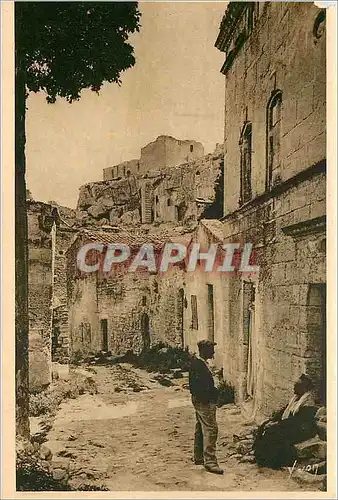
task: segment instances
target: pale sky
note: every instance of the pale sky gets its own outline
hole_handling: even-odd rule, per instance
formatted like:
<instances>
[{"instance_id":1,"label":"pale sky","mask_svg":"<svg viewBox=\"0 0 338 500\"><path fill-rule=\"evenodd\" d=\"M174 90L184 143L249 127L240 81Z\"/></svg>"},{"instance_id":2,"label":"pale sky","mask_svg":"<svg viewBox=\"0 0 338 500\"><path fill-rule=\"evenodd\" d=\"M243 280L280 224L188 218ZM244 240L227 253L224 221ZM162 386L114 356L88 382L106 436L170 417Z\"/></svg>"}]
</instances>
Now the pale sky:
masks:
<instances>
[{"instance_id":1,"label":"pale sky","mask_svg":"<svg viewBox=\"0 0 338 500\"><path fill-rule=\"evenodd\" d=\"M214 47L226 2L217 2L156 3L140 2L139 8L142 13L141 30L130 39L135 49L136 65L122 74L122 87L112 84L104 84L99 96L88 90L83 91L80 101L70 104L59 98L55 104L46 104L44 93L32 94L28 97L26 158L27 162L27 187L31 190L34 200L47 201L53 200L69 207L76 207L79 187L88 182L102 180L102 169L120 162L139 157L141 147L152 141L159 135L171 135L179 139L193 139L203 143L206 153L213 151L217 142L223 142L224 98L224 78L220 71L225 56Z\"/></svg>"}]
</instances>

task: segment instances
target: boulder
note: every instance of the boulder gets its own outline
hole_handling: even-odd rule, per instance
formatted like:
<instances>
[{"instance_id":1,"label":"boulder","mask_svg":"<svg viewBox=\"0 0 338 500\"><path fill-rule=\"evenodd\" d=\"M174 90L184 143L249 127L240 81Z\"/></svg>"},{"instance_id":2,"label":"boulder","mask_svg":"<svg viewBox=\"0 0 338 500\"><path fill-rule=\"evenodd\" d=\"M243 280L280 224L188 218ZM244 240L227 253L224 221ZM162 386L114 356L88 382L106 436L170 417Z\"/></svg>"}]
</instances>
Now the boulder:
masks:
<instances>
[{"instance_id":1,"label":"boulder","mask_svg":"<svg viewBox=\"0 0 338 500\"><path fill-rule=\"evenodd\" d=\"M76 211L76 218L81 221L88 218L89 216L88 212L83 210L80 210Z\"/></svg>"},{"instance_id":2,"label":"boulder","mask_svg":"<svg viewBox=\"0 0 338 500\"><path fill-rule=\"evenodd\" d=\"M116 204L114 200L111 198L104 196L102 197L100 197L97 201L99 204L109 210L110 209L114 207L115 207Z\"/></svg>"},{"instance_id":3,"label":"boulder","mask_svg":"<svg viewBox=\"0 0 338 500\"><path fill-rule=\"evenodd\" d=\"M96 200L102 196L106 191L107 187L106 183L102 182L91 183L91 192L93 196Z\"/></svg>"},{"instance_id":4,"label":"boulder","mask_svg":"<svg viewBox=\"0 0 338 500\"><path fill-rule=\"evenodd\" d=\"M136 224L140 223L140 214L138 209L130 211L128 211L124 213L121 217L121 222L125 224Z\"/></svg>"},{"instance_id":5,"label":"boulder","mask_svg":"<svg viewBox=\"0 0 338 500\"><path fill-rule=\"evenodd\" d=\"M89 207L88 209L88 213L93 217L97 219L97 218L101 218L103 216L107 214L107 208L98 202L96 202L96 203Z\"/></svg>"},{"instance_id":6,"label":"boulder","mask_svg":"<svg viewBox=\"0 0 338 500\"><path fill-rule=\"evenodd\" d=\"M239 458L239 462L242 463L246 463L255 464L256 462L256 460L254 456L248 455L246 456L241 456L241 458Z\"/></svg>"},{"instance_id":7,"label":"boulder","mask_svg":"<svg viewBox=\"0 0 338 500\"><path fill-rule=\"evenodd\" d=\"M317 412L315 417L318 435L322 440L326 441L327 437L327 411L325 407L320 407Z\"/></svg>"},{"instance_id":8,"label":"boulder","mask_svg":"<svg viewBox=\"0 0 338 500\"><path fill-rule=\"evenodd\" d=\"M53 472L53 479L57 481L60 481L67 480L67 473L65 470L61 469L54 469Z\"/></svg>"},{"instance_id":9,"label":"boulder","mask_svg":"<svg viewBox=\"0 0 338 500\"><path fill-rule=\"evenodd\" d=\"M236 446L237 452L241 454L241 455L245 455L249 454L252 450L253 442L253 440L240 440Z\"/></svg>"},{"instance_id":10,"label":"boulder","mask_svg":"<svg viewBox=\"0 0 338 500\"><path fill-rule=\"evenodd\" d=\"M48 460L46 461L52 460L52 456L53 456L51 451L46 445L42 445L40 448L39 453L40 457L44 460Z\"/></svg>"},{"instance_id":11,"label":"boulder","mask_svg":"<svg viewBox=\"0 0 338 500\"><path fill-rule=\"evenodd\" d=\"M116 207L111 210L110 209L109 216L110 222L111 224L115 224L118 223L121 216L123 212L123 209L120 207Z\"/></svg>"},{"instance_id":12,"label":"boulder","mask_svg":"<svg viewBox=\"0 0 338 500\"><path fill-rule=\"evenodd\" d=\"M299 459L313 458L313 457L321 459L326 459L327 451L327 442L323 441L317 436L313 438L295 445L296 451L297 451L297 455Z\"/></svg>"},{"instance_id":13,"label":"boulder","mask_svg":"<svg viewBox=\"0 0 338 500\"><path fill-rule=\"evenodd\" d=\"M79 196L78 200L77 207L78 210L82 210L87 208L94 204L96 200L95 199L92 195L92 194L88 185L84 185L86 186L81 186L79 192Z\"/></svg>"},{"instance_id":14,"label":"boulder","mask_svg":"<svg viewBox=\"0 0 338 500\"><path fill-rule=\"evenodd\" d=\"M316 427L317 425L317 431L318 435L321 440L326 441L327 439L327 423L325 422L317 422Z\"/></svg>"}]
</instances>

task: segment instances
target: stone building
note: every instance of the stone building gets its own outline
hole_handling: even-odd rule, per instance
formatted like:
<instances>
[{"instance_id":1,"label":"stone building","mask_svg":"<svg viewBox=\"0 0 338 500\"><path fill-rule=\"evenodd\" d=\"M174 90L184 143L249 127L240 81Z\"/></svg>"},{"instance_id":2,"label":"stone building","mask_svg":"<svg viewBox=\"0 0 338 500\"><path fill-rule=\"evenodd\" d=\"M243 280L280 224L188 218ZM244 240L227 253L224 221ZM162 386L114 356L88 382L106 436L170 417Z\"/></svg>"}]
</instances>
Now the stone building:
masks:
<instances>
[{"instance_id":1,"label":"stone building","mask_svg":"<svg viewBox=\"0 0 338 500\"><path fill-rule=\"evenodd\" d=\"M185 341L194 351L198 338L213 336L218 342L215 362L223 369L225 379L235 386L238 401L249 416L268 414L286 401L292 392L293 381L303 372L307 372L315 382L318 401L325 404L326 384L326 298L326 69L325 12L311 3L257 2L229 2L215 46L226 55L222 70L225 80L224 213L222 221L202 221L194 236L194 241L253 244L258 273L244 275L237 272L218 276L201 273L188 281L185 291L188 305L185 320Z\"/></svg>"},{"instance_id":2,"label":"stone building","mask_svg":"<svg viewBox=\"0 0 338 500\"><path fill-rule=\"evenodd\" d=\"M111 180L125 177L129 177L130 175L137 176L140 172L140 159L135 159L133 160L125 161L120 164L116 165L103 169L103 178L106 182L106 180Z\"/></svg>"},{"instance_id":3,"label":"stone building","mask_svg":"<svg viewBox=\"0 0 338 500\"><path fill-rule=\"evenodd\" d=\"M186 163L204 156L204 149L202 144L193 140L178 140L171 136L161 135L154 141L148 144L141 149L141 154L139 159L122 162L121 164L103 169L103 180L110 180L122 177L144 175L149 173L162 171L164 169Z\"/></svg>"},{"instance_id":4,"label":"stone building","mask_svg":"<svg viewBox=\"0 0 338 500\"><path fill-rule=\"evenodd\" d=\"M68 361L68 313L66 307L66 289L65 282L66 268L64 260L64 251L74 234L74 229L65 221L75 216L70 209L28 199L27 204L28 228L28 281L29 303L29 382L31 391L40 390L51 383L51 363L54 358ZM63 212L64 218L61 218L59 212Z\"/></svg>"},{"instance_id":5,"label":"stone building","mask_svg":"<svg viewBox=\"0 0 338 500\"><path fill-rule=\"evenodd\" d=\"M173 232L169 233L149 234L144 232L132 233L125 230L110 228L81 230L67 251L67 286L71 359L103 351L122 354L129 350L139 353L142 349L160 341L173 345L183 345L183 270L177 266L169 272L161 274L157 271L144 271L128 272L128 267L131 261L117 267L113 265L111 272L102 270L107 245L116 243L128 245L131 249L131 254L134 258L142 244L149 243L154 245L156 258L160 258L164 244L168 241L185 241L188 237ZM93 242L103 244L104 248L100 256L94 253L87 258L88 265L100 262L100 268L95 272L81 272L77 265L77 256L80 249L86 244Z\"/></svg>"},{"instance_id":6,"label":"stone building","mask_svg":"<svg viewBox=\"0 0 338 500\"><path fill-rule=\"evenodd\" d=\"M147 150L147 168L145 173L138 169L136 174L135 169L127 170L127 176L117 176L118 172L128 166L131 162L125 162L116 167L111 167L117 171L110 176L105 168L103 174L105 180L84 185L80 189L77 207L77 217L82 226L96 225L130 225L171 223L180 224L191 221L196 221L205 212L207 217L220 215L223 203L223 160L224 154L222 145L217 144L214 153L203 156L203 146L193 141L180 141L161 135L159 139L141 150ZM180 145L178 150L166 146L172 143L176 146ZM165 146L168 150L166 154L158 146ZM154 154L153 162L149 161L152 149ZM164 159L160 160L158 150L162 151ZM184 160L186 162L175 165L169 164ZM185 149L190 144L188 153ZM159 163L154 164L156 157ZM189 150L193 146L193 153ZM163 166L164 162L168 164Z\"/></svg>"},{"instance_id":7,"label":"stone building","mask_svg":"<svg viewBox=\"0 0 338 500\"><path fill-rule=\"evenodd\" d=\"M201 143L191 140L178 140L170 136L161 135L154 141L148 144L141 149L140 166L140 173L145 174L151 171L161 171L166 168L175 166L195 160L204 156L204 149Z\"/></svg>"}]
</instances>

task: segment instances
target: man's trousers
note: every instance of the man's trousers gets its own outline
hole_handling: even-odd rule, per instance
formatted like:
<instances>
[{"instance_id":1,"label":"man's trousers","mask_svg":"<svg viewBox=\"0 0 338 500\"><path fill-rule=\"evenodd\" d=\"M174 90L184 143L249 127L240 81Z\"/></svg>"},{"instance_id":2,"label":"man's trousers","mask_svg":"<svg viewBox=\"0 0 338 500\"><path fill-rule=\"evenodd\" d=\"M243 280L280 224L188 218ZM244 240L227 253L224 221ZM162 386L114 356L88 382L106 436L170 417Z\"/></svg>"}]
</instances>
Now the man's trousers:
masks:
<instances>
[{"instance_id":1,"label":"man's trousers","mask_svg":"<svg viewBox=\"0 0 338 500\"><path fill-rule=\"evenodd\" d=\"M216 466L218 465L216 457L216 444L218 433L218 428L216 418L216 404L210 403L202 403L193 398L192 399L193 405L195 409L196 415L195 440L194 443L194 461L200 461L204 460L204 466Z\"/></svg>"}]
</instances>

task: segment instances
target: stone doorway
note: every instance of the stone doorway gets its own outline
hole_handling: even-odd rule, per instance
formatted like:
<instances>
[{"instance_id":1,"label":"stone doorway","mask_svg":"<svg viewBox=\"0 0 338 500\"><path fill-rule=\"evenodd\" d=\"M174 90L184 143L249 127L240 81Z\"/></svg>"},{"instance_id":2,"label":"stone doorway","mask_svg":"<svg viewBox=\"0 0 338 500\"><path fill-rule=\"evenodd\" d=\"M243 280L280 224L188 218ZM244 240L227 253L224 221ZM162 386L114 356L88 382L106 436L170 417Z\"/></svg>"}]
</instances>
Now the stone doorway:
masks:
<instances>
[{"instance_id":1,"label":"stone doorway","mask_svg":"<svg viewBox=\"0 0 338 500\"><path fill-rule=\"evenodd\" d=\"M306 365L306 370L308 374L314 382L317 402L323 405L326 405L326 283L308 284L307 305L307 334Z\"/></svg>"},{"instance_id":2,"label":"stone doorway","mask_svg":"<svg viewBox=\"0 0 338 500\"><path fill-rule=\"evenodd\" d=\"M100 323L101 327L101 347L102 351L107 352L109 347L108 344L108 320L106 319L101 319Z\"/></svg>"},{"instance_id":3,"label":"stone doorway","mask_svg":"<svg viewBox=\"0 0 338 500\"><path fill-rule=\"evenodd\" d=\"M178 299L178 323L180 339L181 343L181 347L184 348L184 290L182 287L180 290L179 288Z\"/></svg>"},{"instance_id":4,"label":"stone doorway","mask_svg":"<svg viewBox=\"0 0 338 500\"><path fill-rule=\"evenodd\" d=\"M243 401L253 401L255 395L256 381L256 370L257 366L256 353L256 344L257 340L256 335L255 306L255 287L253 283L249 282L243 282L243 334L241 350L241 354L243 374Z\"/></svg>"},{"instance_id":5,"label":"stone doorway","mask_svg":"<svg viewBox=\"0 0 338 500\"><path fill-rule=\"evenodd\" d=\"M149 321L149 317L147 313L143 313L141 317L141 332L142 336L143 350L148 350L150 347L151 342L150 335Z\"/></svg>"}]
</instances>

